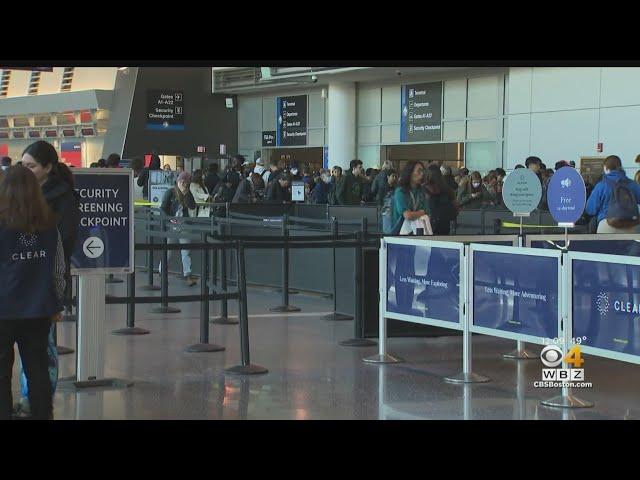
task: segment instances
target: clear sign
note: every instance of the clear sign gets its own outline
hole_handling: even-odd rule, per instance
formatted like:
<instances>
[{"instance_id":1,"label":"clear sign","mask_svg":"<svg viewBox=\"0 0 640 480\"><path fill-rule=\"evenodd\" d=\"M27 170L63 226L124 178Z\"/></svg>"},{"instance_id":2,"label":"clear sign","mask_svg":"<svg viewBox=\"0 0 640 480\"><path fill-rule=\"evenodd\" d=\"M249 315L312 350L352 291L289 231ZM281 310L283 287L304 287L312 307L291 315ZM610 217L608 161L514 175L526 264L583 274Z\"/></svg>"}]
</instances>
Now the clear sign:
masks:
<instances>
[{"instance_id":1,"label":"clear sign","mask_svg":"<svg viewBox=\"0 0 640 480\"><path fill-rule=\"evenodd\" d=\"M307 144L307 95L277 97L276 139L278 146L298 146Z\"/></svg>"},{"instance_id":2,"label":"clear sign","mask_svg":"<svg viewBox=\"0 0 640 480\"><path fill-rule=\"evenodd\" d=\"M403 85L401 94L401 142L441 141L442 135L442 120L442 82L427 83L408 85Z\"/></svg>"},{"instance_id":3,"label":"clear sign","mask_svg":"<svg viewBox=\"0 0 640 480\"><path fill-rule=\"evenodd\" d=\"M79 196L80 208L80 217L79 234L71 260L72 274L132 273L133 267L134 250L133 199L132 189L133 172L129 169L120 168L116 169L73 169L75 188Z\"/></svg>"},{"instance_id":4,"label":"clear sign","mask_svg":"<svg viewBox=\"0 0 640 480\"><path fill-rule=\"evenodd\" d=\"M153 203L160 204L166 191L174 187L177 176L176 172L172 171L158 170L149 171L149 201Z\"/></svg>"},{"instance_id":5,"label":"clear sign","mask_svg":"<svg viewBox=\"0 0 640 480\"><path fill-rule=\"evenodd\" d=\"M532 211L536 209L542 196L542 185L537 175L532 170L520 168L513 171L505 177L502 192L503 201L506 207L517 216L528 216Z\"/></svg>"},{"instance_id":6,"label":"clear sign","mask_svg":"<svg viewBox=\"0 0 640 480\"><path fill-rule=\"evenodd\" d=\"M184 99L182 91L166 90L149 90L147 93L147 111L146 128L151 130L172 131L177 131L184 130Z\"/></svg>"},{"instance_id":7,"label":"clear sign","mask_svg":"<svg viewBox=\"0 0 640 480\"><path fill-rule=\"evenodd\" d=\"M574 168L567 166L556 171L549 182L547 194L547 202L549 211L552 216L560 226L573 226L578 219L582 216L586 202L586 190L584 180L578 171Z\"/></svg>"}]
</instances>

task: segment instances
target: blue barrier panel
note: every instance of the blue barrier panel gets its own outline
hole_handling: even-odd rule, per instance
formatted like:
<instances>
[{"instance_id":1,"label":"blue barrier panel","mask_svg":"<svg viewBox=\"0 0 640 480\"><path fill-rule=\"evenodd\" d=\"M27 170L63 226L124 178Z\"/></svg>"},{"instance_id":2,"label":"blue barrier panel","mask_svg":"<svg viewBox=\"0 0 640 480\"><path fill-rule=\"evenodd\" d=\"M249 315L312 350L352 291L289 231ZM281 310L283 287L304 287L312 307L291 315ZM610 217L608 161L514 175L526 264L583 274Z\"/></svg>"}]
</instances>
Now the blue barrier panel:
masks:
<instances>
[{"instance_id":1,"label":"blue barrier panel","mask_svg":"<svg viewBox=\"0 0 640 480\"><path fill-rule=\"evenodd\" d=\"M471 317L471 332L541 344L547 339L559 337L561 266L560 260L561 252L511 247L472 244L470 250L471 260L470 273Z\"/></svg>"},{"instance_id":2,"label":"blue barrier panel","mask_svg":"<svg viewBox=\"0 0 640 480\"><path fill-rule=\"evenodd\" d=\"M463 293L460 286L460 270L463 245L459 243L421 240L402 238L386 238L386 302L384 315L388 318L455 329L462 329L462 315Z\"/></svg>"},{"instance_id":3,"label":"blue barrier panel","mask_svg":"<svg viewBox=\"0 0 640 480\"><path fill-rule=\"evenodd\" d=\"M572 328L571 337L575 343L580 343L583 352L634 363L640 363L640 259L611 255L570 252L569 258L571 286L570 297L570 324Z\"/></svg>"},{"instance_id":4,"label":"blue barrier panel","mask_svg":"<svg viewBox=\"0 0 640 480\"><path fill-rule=\"evenodd\" d=\"M632 256L640 256L640 236L636 234L585 234L583 235L569 235L569 251L599 253L606 254ZM534 235L532 236L527 236L526 244L532 248L556 249L560 249L564 247L564 235Z\"/></svg>"}]
</instances>

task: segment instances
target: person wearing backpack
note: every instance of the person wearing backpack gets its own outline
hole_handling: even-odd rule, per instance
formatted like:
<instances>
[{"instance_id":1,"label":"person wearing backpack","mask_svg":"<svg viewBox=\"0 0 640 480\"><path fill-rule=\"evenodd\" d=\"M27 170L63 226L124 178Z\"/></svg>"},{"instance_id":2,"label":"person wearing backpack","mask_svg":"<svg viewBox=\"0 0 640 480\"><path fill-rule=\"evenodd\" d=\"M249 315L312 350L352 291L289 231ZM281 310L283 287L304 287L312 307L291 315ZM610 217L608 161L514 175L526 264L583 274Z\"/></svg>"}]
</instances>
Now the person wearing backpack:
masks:
<instances>
[{"instance_id":1,"label":"person wearing backpack","mask_svg":"<svg viewBox=\"0 0 640 480\"><path fill-rule=\"evenodd\" d=\"M627 178L622 166L622 162L618 156L612 155L606 158L604 162L604 175L602 179L594 188L587 202L585 210L588 215L597 217L597 233L640 233L640 216L638 205L640 198L640 185Z\"/></svg>"}]
</instances>

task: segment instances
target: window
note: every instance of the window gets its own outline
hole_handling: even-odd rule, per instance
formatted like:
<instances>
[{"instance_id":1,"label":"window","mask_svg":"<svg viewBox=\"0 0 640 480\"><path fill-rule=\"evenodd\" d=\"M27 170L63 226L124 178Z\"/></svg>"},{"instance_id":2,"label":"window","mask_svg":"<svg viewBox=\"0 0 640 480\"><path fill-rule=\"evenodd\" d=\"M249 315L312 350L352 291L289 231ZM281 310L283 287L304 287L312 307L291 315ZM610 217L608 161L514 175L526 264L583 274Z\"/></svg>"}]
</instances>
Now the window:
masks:
<instances>
[{"instance_id":1,"label":"window","mask_svg":"<svg viewBox=\"0 0 640 480\"><path fill-rule=\"evenodd\" d=\"M60 92L67 92L71 90L74 73L75 67L65 67L64 70L60 90Z\"/></svg>"}]
</instances>

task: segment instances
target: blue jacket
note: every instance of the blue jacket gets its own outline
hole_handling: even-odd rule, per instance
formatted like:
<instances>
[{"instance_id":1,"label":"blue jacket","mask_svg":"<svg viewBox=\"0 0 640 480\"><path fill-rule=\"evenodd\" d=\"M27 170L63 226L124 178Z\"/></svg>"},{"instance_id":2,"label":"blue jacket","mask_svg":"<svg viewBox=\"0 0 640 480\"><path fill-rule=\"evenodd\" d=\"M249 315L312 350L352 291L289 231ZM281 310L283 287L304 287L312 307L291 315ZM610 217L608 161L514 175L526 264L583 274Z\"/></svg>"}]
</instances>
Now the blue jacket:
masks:
<instances>
[{"instance_id":1,"label":"blue jacket","mask_svg":"<svg viewBox=\"0 0 640 480\"><path fill-rule=\"evenodd\" d=\"M605 176L594 188L586 204L585 212L590 216L597 216L598 222L606 218L609 203L612 193L612 185L618 180L622 178L627 178L624 171L614 170ZM640 185L635 182L629 181L630 188L636 197L637 201L640 201Z\"/></svg>"},{"instance_id":2,"label":"blue jacket","mask_svg":"<svg viewBox=\"0 0 640 480\"><path fill-rule=\"evenodd\" d=\"M311 192L310 196L311 198L311 203L316 204L328 204L328 198L331 185L322 181L321 182L316 184L316 185Z\"/></svg>"}]
</instances>

